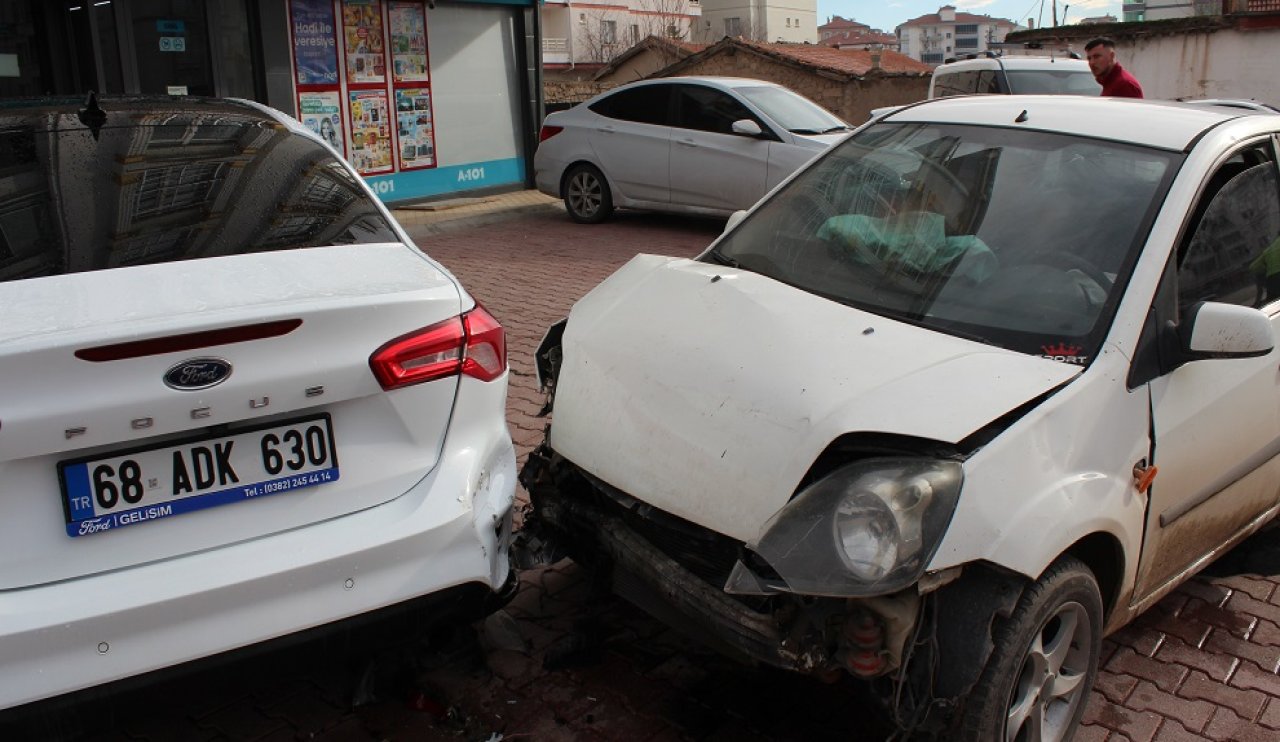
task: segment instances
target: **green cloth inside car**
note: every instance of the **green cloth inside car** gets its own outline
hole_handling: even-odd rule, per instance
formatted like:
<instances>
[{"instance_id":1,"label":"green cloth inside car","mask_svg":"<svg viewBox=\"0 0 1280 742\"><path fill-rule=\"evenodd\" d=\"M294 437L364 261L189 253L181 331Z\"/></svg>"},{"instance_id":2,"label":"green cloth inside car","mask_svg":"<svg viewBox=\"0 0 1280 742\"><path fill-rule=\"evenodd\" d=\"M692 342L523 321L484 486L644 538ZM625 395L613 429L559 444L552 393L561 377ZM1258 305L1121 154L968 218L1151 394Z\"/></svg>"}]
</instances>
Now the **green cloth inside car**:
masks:
<instances>
[{"instance_id":1,"label":"green cloth inside car","mask_svg":"<svg viewBox=\"0 0 1280 742\"><path fill-rule=\"evenodd\" d=\"M819 228L817 236L847 248L851 259L864 264L889 263L906 267L923 275L942 272L954 263L953 274L981 283L996 270L998 263L996 256L982 240L974 235L946 236L944 228L944 217L936 212L904 212L885 218L856 215L842 215L831 217Z\"/></svg>"}]
</instances>

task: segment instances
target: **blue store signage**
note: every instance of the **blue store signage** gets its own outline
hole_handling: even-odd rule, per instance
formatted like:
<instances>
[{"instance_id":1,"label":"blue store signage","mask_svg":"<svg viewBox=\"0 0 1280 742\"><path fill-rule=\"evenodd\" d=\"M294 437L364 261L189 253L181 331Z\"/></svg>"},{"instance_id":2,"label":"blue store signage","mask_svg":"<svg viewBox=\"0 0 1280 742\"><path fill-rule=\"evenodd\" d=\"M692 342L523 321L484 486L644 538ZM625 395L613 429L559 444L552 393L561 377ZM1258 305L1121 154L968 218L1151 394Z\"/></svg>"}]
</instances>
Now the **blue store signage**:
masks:
<instances>
[{"instance_id":1,"label":"blue store signage","mask_svg":"<svg viewBox=\"0 0 1280 742\"><path fill-rule=\"evenodd\" d=\"M523 183L525 170L523 158L514 158L450 166L442 166L432 169L413 170L391 174L366 177L366 181L383 202L391 203L489 187Z\"/></svg>"}]
</instances>

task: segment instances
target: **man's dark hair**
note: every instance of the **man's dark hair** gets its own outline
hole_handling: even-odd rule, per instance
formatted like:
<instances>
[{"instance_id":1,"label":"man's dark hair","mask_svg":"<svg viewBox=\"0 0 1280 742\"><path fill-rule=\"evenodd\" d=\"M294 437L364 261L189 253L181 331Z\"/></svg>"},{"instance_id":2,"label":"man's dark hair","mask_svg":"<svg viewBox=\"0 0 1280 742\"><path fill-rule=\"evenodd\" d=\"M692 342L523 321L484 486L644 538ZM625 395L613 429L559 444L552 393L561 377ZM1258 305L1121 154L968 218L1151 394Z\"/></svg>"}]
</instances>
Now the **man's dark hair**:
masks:
<instances>
[{"instance_id":1,"label":"man's dark hair","mask_svg":"<svg viewBox=\"0 0 1280 742\"><path fill-rule=\"evenodd\" d=\"M1104 46L1110 49L1114 49L1116 45L1115 41L1112 38L1103 36L1104 37L1096 37L1087 42L1084 48L1089 51L1098 46Z\"/></svg>"}]
</instances>

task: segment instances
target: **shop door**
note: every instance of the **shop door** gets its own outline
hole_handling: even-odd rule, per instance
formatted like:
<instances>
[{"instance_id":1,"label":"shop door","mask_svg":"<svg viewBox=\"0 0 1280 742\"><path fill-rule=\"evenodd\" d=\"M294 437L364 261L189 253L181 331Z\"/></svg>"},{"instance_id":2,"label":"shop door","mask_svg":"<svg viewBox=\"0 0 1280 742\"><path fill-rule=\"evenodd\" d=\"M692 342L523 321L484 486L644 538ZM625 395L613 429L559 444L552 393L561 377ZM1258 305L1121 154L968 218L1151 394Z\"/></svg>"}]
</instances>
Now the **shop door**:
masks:
<instances>
[{"instance_id":1,"label":"shop door","mask_svg":"<svg viewBox=\"0 0 1280 742\"><path fill-rule=\"evenodd\" d=\"M144 94L165 94L215 96L215 86L211 61L206 0L133 0L128 3L138 81L138 91Z\"/></svg>"}]
</instances>

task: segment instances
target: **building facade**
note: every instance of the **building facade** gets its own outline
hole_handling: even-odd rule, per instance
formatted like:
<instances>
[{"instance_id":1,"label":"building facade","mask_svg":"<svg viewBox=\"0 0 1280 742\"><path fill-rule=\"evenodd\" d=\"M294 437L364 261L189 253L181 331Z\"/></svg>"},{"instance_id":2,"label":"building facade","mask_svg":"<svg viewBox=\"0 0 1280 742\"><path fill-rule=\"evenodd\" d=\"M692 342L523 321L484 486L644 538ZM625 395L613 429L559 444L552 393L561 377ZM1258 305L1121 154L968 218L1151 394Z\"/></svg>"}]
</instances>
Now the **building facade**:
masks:
<instances>
[{"instance_id":1,"label":"building facade","mask_svg":"<svg viewBox=\"0 0 1280 742\"><path fill-rule=\"evenodd\" d=\"M1018 29L1016 24L1006 19L961 12L957 12L955 6L942 6L937 13L916 17L896 27L895 32L898 38L900 52L926 64L935 65L943 63L947 60L970 54L979 54L988 50L991 44L1002 42L1006 34Z\"/></svg>"},{"instance_id":2,"label":"building facade","mask_svg":"<svg viewBox=\"0 0 1280 742\"><path fill-rule=\"evenodd\" d=\"M657 36L679 41L690 41L698 31L702 8L699 0L607 0L603 2L576 2L572 0L543 0L539 9L542 31L542 60L544 69L551 73L577 73L578 77L589 77L616 57L649 36Z\"/></svg>"},{"instance_id":3,"label":"building facade","mask_svg":"<svg viewBox=\"0 0 1280 742\"><path fill-rule=\"evenodd\" d=\"M694 40L712 43L726 37L738 37L756 41L794 43L818 43L816 0L702 0L703 14L699 34Z\"/></svg>"},{"instance_id":4,"label":"building facade","mask_svg":"<svg viewBox=\"0 0 1280 742\"><path fill-rule=\"evenodd\" d=\"M386 202L403 202L460 193L523 187L531 181L532 153L540 120L540 79L535 44L537 19L532 0L493 0L489 2L407 0L0 0L0 98L37 95L144 94L237 97L263 102L301 120L349 160Z\"/></svg>"}]
</instances>

